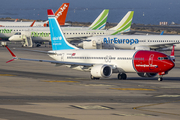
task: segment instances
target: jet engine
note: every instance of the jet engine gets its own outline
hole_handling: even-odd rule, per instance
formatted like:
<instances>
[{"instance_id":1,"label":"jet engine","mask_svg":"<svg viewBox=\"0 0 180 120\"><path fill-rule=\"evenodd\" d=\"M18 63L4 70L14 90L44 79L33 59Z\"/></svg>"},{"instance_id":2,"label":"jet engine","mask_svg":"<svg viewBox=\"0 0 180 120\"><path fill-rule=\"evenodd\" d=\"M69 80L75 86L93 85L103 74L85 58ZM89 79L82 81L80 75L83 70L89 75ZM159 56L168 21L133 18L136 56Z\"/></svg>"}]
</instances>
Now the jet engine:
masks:
<instances>
[{"instance_id":1,"label":"jet engine","mask_svg":"<svg viewBox=\"0 0 180 120\"><path fill-rule=\"evenodd\" d=\"M102 43L100 41L92 40L85 40L77 45L79 46L77 47L80 47L84 49L102 49Z\"/></svg>"},{"instance_id":2,"label":"jet engine","mask_svg":"<svg viewBox=\"0 0 180 120\"><path fill-rule=\"evenodd\" d=\"M141 77L153 77L157 75L157 73L136 73Z\"/></svg>"},{"instance_id":3,"label":"jet engine","mask_svg":"<svg viewBox=\"0 0 180 120\"><path fill-rule=\"evenodd\" d=\"M97 78L104 77L110 77L112 73L112 68L108 65L96 65L92 67L91 70L91 74L92 76Z\"/></svg>"}]
</instances>

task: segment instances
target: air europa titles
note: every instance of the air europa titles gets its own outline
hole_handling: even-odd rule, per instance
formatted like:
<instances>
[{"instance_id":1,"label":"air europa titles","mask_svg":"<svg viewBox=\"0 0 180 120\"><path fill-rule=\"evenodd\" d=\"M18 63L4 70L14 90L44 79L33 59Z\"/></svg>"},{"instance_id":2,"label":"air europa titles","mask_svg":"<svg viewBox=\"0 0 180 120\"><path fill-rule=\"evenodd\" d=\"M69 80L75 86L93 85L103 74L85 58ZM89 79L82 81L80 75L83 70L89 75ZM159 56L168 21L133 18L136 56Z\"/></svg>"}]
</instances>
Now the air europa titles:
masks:
<instances>
[{"instance_id":1,"label":"air europa titles","mask_svg":"<svg viewBox=\"0 0 180 120\"><path fill-rule=\"evenodd\" d=\"M63 11L69 6L65 4L64 5L61 9L60 7L60 10L56 16L56 18L57 18L62 15Z\"/></svg>"},{"instance_id":2,"label":"air europa titles","mask_svg":"<svg viewBox=\"0 0 180 120\"><path fill-rule=\"evenodd\" d=\"M103 42L107 44L109 43L113 44L111 43L118 44L130 44L130 45L134 44L138 44L139 42L139 40L137 39L120 39L114 38L110 39L108 36L108 38L105 38L104 37Z\"/></svg>"}]
</instances>

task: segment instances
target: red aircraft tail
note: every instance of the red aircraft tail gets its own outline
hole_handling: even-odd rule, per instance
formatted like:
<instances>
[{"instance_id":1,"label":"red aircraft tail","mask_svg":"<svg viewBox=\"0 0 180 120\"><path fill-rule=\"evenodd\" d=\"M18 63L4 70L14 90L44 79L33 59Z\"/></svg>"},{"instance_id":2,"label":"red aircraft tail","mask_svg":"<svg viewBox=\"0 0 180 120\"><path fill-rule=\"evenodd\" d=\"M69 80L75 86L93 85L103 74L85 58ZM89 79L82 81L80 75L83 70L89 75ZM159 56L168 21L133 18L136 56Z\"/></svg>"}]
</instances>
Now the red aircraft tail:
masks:
<instances>
[{"instance_id":1,"label":"red aircraft tail","mask_svg":"<svg viewBox=\"0 0 180 120\"><path fill-rule=\"evenodd\" d=\"M65 25L66 16L68 11L69 5L69 3L63 3L61 7L55 12L55 15L60 26L61 25ZM46 24L45 22L44 26L46 26ZM48 22L47 22L48 25L50 23Z\"/></svg>"}]
</instances>

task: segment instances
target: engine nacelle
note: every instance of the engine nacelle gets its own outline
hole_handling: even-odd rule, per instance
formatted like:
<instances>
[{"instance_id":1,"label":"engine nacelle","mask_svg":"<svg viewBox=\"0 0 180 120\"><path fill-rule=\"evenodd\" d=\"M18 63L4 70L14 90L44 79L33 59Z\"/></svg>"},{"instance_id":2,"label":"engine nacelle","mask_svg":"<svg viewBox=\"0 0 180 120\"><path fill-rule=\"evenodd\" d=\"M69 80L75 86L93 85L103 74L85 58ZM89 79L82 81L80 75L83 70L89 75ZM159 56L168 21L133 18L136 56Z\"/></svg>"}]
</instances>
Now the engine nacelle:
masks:
<instances>
[{"instance_id":1,"label":"engine nacelle","mask_svg":"<svg viewBox=\"0 0 180 120\"><path fill-rule=\"evenodd\" d=\"M94 40L95 41L89 40L85 40L87 41L83 41L83 49L96 49L96 41Z\"/></svg>"},{"instance_id":2,"label":"engine nacelle","mask_svg":"<svg viewBox=\"0 0 180 120\"><path fill-rule=\"evenodd\" d=\"M100 40L96 41L98 40L85 40L77 45L79 46L77 47L80 47L84 49L102 49L103 46Z\"/></svg>"},{"instance_id":3,"label":"engine nacelle","mask_svg":"<svg viewBox=\"0 0 180 120\"><path fill-rule=\"evenodd\" d=\"M136 73L141 77L153 77L157 75L157 73Z\"/></svg>"},{"instance_id":4,"label":"engine nacelle","mask_svg":"<svg viewBox=\"0 0 180 120\"><path fill-rule=\"evenodd\" d=\"M110 77L112 73L112 68L108 65L96 65L92 67L91 70L91 74L92 76L97 78L104 77Z\"/></svg>"}]
</instances>

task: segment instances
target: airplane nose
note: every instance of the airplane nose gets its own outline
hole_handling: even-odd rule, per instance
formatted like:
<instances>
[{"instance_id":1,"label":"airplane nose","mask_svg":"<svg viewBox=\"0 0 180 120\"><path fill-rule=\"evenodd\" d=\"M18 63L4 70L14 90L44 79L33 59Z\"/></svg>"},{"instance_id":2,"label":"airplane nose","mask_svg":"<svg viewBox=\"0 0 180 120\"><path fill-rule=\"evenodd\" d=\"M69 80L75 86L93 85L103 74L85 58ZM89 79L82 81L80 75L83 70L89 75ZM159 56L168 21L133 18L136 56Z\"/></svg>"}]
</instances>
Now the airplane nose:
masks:
<instances>
[{"instance_id":1,"label":"airplane nose","mask_svg":"<svg viewBox=\"0 0 180 120\"><path fill-rule=\"evenodd\" d=\"M11 38L10 36L8 40L11 41L13 40L13 36L11 36Z\"/></svg>"},{"instance_id":2,"label":"airplane nose","mask_svg":"<svg viewBox=\"0 0 180 120\"><path fill-rule=\"evenodd\" d=\"M167 62L166 67L167 71L171 70L173 67L174 69L175 63L171 60Z\"/></svg>"}]
</instances>

